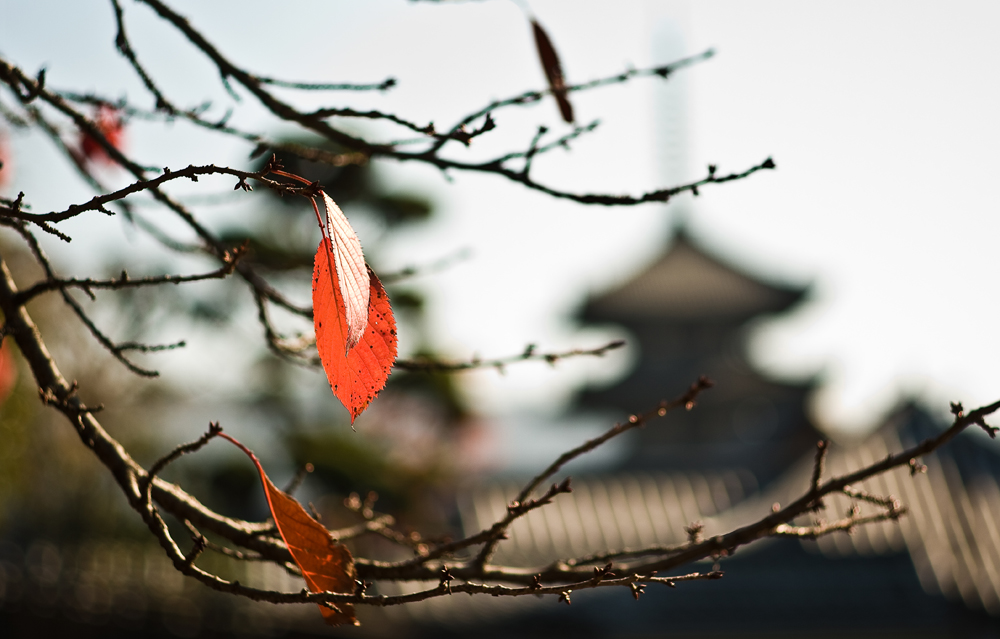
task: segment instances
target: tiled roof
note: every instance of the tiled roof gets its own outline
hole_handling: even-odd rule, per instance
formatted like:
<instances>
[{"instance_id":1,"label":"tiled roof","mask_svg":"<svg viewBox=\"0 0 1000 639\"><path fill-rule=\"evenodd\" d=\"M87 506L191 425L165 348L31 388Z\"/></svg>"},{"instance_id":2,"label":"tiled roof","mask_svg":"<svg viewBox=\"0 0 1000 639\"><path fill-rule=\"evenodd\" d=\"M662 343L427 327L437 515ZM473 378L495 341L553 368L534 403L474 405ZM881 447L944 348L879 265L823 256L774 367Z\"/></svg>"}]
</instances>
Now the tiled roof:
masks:
<instances>
[{"instance_id":1,"label":"tiled roof","mask_svg":"<svg viewBox=\"0 0 1000 639\"><path fill-rule=\"evenodd\" d=\"M573 493L559 496L553 504L534 511L516 522L509 531L509 539L501 544L494 562L523 566L544 564L553 559L580 556L604 549L620 549L680 543L686 539L685 526L727 510L743 499L746 480L741 481L740 474L734 472L720 475L680 474L621 474L572 480ZM484 486L472 495L464 512L463 521L467 532L486 528L504 514L512 495L518 492L517 485L496 483Z\"/></svg>"},{"instance_id":2,"label":"tiled roof","mask_svg":"<svg viewBox=\"0 0 1000 639\"><path fill-rule=\"evenodd\" d=\"M762 491L756 491L736 472L725 474L640 474L624 472L606 476L573 479L573 493L558 496L553 504L534 511L515 522L498 551L496 562L524 566L544 565L557 558L577 557L608 549L619 550L680 543L686 540L685 526L701 520L706 537L755 521L769 512L773 503L787 503L801 496L809 485L813 462L811 454ZM914 476L905 467L863 483L855 488L899 498L909 511L900 520L859 527L851 534L835 533L815 541L798 542L829 557L877 555L908 552L925 592L937 592L1000 617L1000 489L997 474L980 472L965 478L960 470L963 455L982 447L975 434L969 432L944 448L921 459L928 472ZM909 434L891 424L857 445L832 447L828 456L826 478L856 470L912 443ZM468 533L487 528L502 515L517 486L509 483L488 483L471 492L465 501L462 521ZM843 517L852 505L849 497L838 495L826 499L827 508L816 515L831 521ZM753 552L754 545L737 552ZM859 504L864 514L869 505ZM797 543L790 539L775 543Z\"/></svg>"},{"instance_id":3,"label":"tiled roof","mask_svg":"<svg viewBox=\"0 0 1000 639\"><path fill-rule=\"evenodd\" d=\"M814 543L823 554L833 556L881 554L904 550L908 551L925 592L941 592L950 599L958 599L971 608L982 608L994 616L1000 616L1000 491L997 474L980 473L964 479L960 470L965 452L972 448L984 448L976 433L969 433L920 461L927 466L927 472L911 478L907 470L901 469L871 482L870 491L895 494L910 511L898 524L884 523L858 529L852 536L840 535L821 539ZM879 459L911 442L892 428L886 428L856 447L831 459L830 472L843 473ZM847 504L842 498L836 505L841 508Z\"/></svg>"}]
</instances>

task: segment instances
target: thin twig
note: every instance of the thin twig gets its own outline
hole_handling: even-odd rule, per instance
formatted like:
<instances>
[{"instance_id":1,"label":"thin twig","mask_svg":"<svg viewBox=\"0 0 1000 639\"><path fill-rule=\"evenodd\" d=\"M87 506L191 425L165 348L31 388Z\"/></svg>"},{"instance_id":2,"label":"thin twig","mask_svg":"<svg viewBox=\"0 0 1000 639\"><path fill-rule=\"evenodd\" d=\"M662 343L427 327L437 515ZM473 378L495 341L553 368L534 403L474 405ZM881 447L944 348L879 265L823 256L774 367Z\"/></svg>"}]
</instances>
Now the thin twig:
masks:
<instances>
[{"instance_id":1,"label":"thin twig","mask_svg":"<svg viewBox=\"0 0 1000 639\"><path fill-rule=\"evenodd\" d=\"M582 566L593 564L604 564L611 561L626 559L632 559L651 556L669 556L687 548L689 543L666 546L659 545L638 549L629 549L596 553L579 557L562 560L559 562L571 567Z\"/></svg>"},{"instance_id":2,"label":"thin twig","mask_svg":"<svg viewBox=\"0 0 1000 639\"><path fill-rule=\"evenodd\" d=\"M176 447L175 449L155 462L148 472L143 483L143 502L148 508L150 504L152 484L155 478L164 468L184 455L198 451L223 431L218 422L211 422L208 431L196 440Z\"/></svg>"},{"instance_id":3,"label":"thin twig","mask_svg":"<svg viewBox=\"0 0 1000 639\"><path fill-rule=\"evenodd\" d=\"M429 372L454 372L484 368L495 368L502 373L506 366L518 362L533 360L554 364L560 360L580 356L603 356L608 352L625 346L625 340L614 340L602 346L591 349L576 349L560 352L539 353L535 345L529 344L521 354L497 359L483 360L476 358L469 361L459 362L445 362L422 358L407 360L397 360L394 364L394 368L410 371Z\"/></svg>"},{"instance_id":4,"label":"thin twig","mask_svg":"<svg viewBox=\"0 0 1000 639\"><path fill-rule=\"evenodd\" d=\"M165 96L156 85L148 73L138 60L132 48L125 31L123 12L118 0L111 0L115 16L117 31L115 43L118 50L127 60L140 78L144 85L155 98L157 109L172 114L176 113L177 109Z\"/></svg>"},{"instance_id":5,"label":"thin twig","mask_svg":"<svg viewBox=\"0 0 1000 639\"><path fill-rule=\"evenodd\" d=\"M232 273L238 260L246 253L247 245L235 249L223 258L224 265L218 269L207 273L187 276L170 274L159 276L151 276L135 279L131 278L124 270L118 279L98 280L89 278L81 279L74 278L64 279L46 279L19 293L18 302L23 304L45 292L69 288L79 288L89 292L92 289L101 289L118 290L166 284L177 284L224 278Z\"/></svg>"},{"instance_id":6,"label":"thin twig","mask_svg":"<svg viewBox=\"0 0 1000 639\"><path fill-rule=\"evenodd\" d=\"M9 212L7 216L31 222L57 222L69 219L88 211L99 211L109 215L105 205L143 191L151 191L170 181L181 179L196 181L198 176L216 174L233 176L239 179L235 188L246 188L246 180L253 179L279 192L293 194L304 193L305 189L265 178L266 171L255 173L214 165L198 166L190 165L184 169L176 170L165 169L159 177L148 180L139 180L128 186L116 191L98 196L83 204L70 206L63 211L44 214L36 214Z\"/></svg>"},{"instance_id":7,"label":"thin twig","mask_svg":"<svg viewBox=\"0 0 1000 639\"><path fill-rule=\"evenodd\" d=\"M398 82L393 78L388 78L380 83L368 84L328 83L313 83L286 81L268 77L258 76L253 76L257 81L263 84L267 84L280 87L314 91L369 91L374 90L381 91L385 91L395 86Z\"/></svg>"},{"instance_id":8,"label":"thin twig","mask_svg":"<svg viewBox=\"0 0 1000 639\"><path fill-rule=\"evenodd\" d=\"M836 532L850 532L858 527L883 521L896 520L909 511L903 507L896 508L898 509L865 516L858 515L845 518L834 522L819 524L812 526L795 526L788 524L780 524L772 530L769 536L780 537L793 537L801 539L815 539Z\"/></svg>"}]
</instances>

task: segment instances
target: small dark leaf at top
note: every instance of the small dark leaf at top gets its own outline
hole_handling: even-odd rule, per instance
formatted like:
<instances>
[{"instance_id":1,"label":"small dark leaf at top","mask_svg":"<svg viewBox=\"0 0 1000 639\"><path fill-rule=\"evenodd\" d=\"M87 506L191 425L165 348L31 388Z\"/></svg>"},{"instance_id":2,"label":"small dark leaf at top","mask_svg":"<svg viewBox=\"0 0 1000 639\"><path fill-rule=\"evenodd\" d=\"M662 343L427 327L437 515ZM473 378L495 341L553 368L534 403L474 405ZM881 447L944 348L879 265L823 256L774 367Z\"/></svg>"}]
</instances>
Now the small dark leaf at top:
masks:
<instances>
[{"instance_id":1,"label":"small dark leaf at top","mask_svg":"<svg viewBox=\"0 0 1000 639\"><path fill-rule=\"evenodd\" d=\"M574 123L574 118L572 106L568 100L563 73L558 55L550 39L545 31L536 20L531 21L536 46L540 60L550 88L558 104L563 119L568 123Z\"/></svg>"}]
</instances>

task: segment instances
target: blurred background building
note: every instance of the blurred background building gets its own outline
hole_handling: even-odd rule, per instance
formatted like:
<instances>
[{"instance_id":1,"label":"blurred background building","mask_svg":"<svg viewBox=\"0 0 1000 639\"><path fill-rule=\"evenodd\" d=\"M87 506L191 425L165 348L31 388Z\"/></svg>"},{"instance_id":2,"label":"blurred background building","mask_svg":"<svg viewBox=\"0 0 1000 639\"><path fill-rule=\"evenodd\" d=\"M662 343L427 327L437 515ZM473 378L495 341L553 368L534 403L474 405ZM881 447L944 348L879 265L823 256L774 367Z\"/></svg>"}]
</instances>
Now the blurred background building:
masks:
<instances>
[{"instance_id":1,"label":"blurred background building","mask_svg":"<svg viewBox=\"0 0 1000 639\"><path fill-rule=\"evenodd\" d=\"M676 412L629 434L628 451L614 466L573 478L573 492L515 522L495 560L523 566L543 566L554 558L582 556L605 549L629 549L683 543L691 523L702 522L706 538L758 520L775 503L786 504L801 496L809 486L817 441L824 437L807 416L806 401L815 381L793 384L766 379L746 360L747 329L762 316L790 312L808 291L769 283L705 251L681 228L661 258L620 287L593 297L582 310L584 320L621 323L635 336L640 356L632 371L615 386L582 392L581 407L618 408L620 419L675 395L703 373L718 383L688 412ZM724 579L648 590L637 603L628 592L575 592L570 610L549 600L528 607L482 602L479 616L458 610L468 603L436 602L423 612L442 625L426 636L550 636L553 632L608 637L653 636L828 636L851 632L852 636L920 635L995 636L1000 630L1000 458L994 442L978 431L968 431L944 448L920 460L929 467L925 476L902 469L865 483L862 489L900 498L909 510L899 522L881 523L811 541L771 540L741 550L717 563L726 573ZM901 405L872 436L834 442L827 461L827 476L852 471L935 434L945 427L914 404ZM518 484L508 481L484 485L463 496L463 520L468 534L485 528L502 515ZM836 496L818 516L830 520L844 516L853 504ZM694 569L711 570L711 562Z\"/></svg>"}]
</instances>

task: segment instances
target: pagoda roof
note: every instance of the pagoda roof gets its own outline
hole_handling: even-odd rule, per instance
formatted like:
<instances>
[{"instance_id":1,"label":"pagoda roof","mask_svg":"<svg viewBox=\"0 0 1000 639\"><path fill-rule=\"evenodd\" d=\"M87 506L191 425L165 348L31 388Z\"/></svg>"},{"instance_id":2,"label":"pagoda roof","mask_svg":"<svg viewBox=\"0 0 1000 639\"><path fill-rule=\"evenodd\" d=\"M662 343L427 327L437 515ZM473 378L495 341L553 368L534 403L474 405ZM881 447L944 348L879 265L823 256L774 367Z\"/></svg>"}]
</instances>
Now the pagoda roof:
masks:
<instances>
[{"instance_id":1,"label":"pagoda roof","mask_svg":"<svg viewBox=\"0 0 1000 639\"><path fill-rule=\"evenodd\" d=\"M616 288L589 300L582 313L585 320L671 319L678 320L729 319L748 318L759 314L778 313L786 310L802 299L807 289L763 281L709 253L697 245L684 230L680 229L675 233L671 247L661 258L635 277Z\"/></svg>"}]
</instances>

